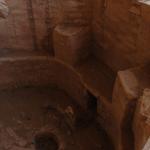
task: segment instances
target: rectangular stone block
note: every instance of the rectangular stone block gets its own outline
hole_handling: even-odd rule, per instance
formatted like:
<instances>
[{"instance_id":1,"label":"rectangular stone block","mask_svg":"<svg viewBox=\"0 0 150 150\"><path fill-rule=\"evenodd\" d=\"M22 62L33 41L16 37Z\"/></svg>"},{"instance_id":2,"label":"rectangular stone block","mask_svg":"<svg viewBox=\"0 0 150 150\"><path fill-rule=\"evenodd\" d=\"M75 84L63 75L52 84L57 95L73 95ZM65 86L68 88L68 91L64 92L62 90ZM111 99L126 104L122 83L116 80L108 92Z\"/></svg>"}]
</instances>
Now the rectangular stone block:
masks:
<instances>
[{"instance_id":1,"label":"rectangular stone block","mask_svg":"<svg viewBox=\"0 0 150 150\"><path fill-rule=\"evenodd\" d=\"M90 31L89 27L79 27L69 26L60 25L55 28L53 36L54 48L56 58L57 58L69 64L73 65L79 62L79 61L87 56L89 52L90 44Z\"/></svg>"}]
</instances>

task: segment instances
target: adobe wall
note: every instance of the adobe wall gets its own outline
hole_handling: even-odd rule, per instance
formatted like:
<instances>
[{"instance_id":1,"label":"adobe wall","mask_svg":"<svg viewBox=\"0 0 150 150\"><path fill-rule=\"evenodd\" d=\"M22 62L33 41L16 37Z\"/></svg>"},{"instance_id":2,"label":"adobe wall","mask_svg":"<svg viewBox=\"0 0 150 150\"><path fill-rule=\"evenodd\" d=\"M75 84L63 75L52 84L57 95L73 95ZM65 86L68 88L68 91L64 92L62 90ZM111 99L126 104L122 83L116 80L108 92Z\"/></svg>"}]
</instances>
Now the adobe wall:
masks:
<instances>
[{"instance_id":1,"label":"adobe wall","mask_svg":"<svg viewBox=\"0 0 150 150\"><path fill-rule=\"evenodd\" d=\"M63 22L64 22L65 17L64 16L67 9L71 8L71 5L67 6L68 4L68 0L15 0L6 0L8 4L8 6L10 10L9 15L7 19L0 19L0 49L9 49L10 51L13 49L30 51L35 50L46 50L51 51L53 46L52 41L52 36L53 28L57 25ZM89 1L91 0L84 0L80 1L76 0L70 0L74 2L79 2L83 4L82 6L77 9L73 10L72 14L75 19L77 14L78 13L73 13L75 12L79 10L79 9L83 11L84 10L83 16L87 16L86 20L88 20L90 16L89 7ZM89 24L89 21L86 23Z\"/></svg>"},{"instance_id":2,"label":"adobe wall","mask_svg":"<svg viewBox=\"0 0 150 150\"><path fill-rule=\"evenodd\" d=\"M150 23L150 5L143 4L129 0L94 0L93 5L93 35L95 43L95 54L98 58L102 60L115 71L121 70L135 66L140 64L147 63L150 59L150 50L149 52L150 44L149 40L150 38L150 27L149 29Z\"/></svg>"}]
</instances>

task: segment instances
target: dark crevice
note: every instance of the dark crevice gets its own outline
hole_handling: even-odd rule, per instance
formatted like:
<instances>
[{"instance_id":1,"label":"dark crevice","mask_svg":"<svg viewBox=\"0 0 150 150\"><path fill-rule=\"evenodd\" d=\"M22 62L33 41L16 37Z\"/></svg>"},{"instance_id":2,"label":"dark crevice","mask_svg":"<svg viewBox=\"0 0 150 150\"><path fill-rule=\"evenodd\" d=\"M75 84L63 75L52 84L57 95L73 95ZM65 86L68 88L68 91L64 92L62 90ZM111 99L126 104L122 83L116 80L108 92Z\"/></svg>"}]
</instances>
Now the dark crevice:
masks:
<instances>
[{"instance_id":1,"label":"dark crevice","mask_svg":"<svg viewBox=\"0 0 150 150\"><path fill-rule=\"evenodd\" d=\"M91 114L95 116L97 113L97 99L91 92L87 91L87 104L88 110L89 110Z\"/></svg>"},{"instance_id":2,"label":"dark crevice","mask_svg":"<svg viewBox=\"0 0 150 150\"><path fill-rule=\"evenodd\" d=\"M135 100L133 101L129 104L128 103L128 107L125 114L126 114L122 123L122 145L124 146L123 149L124 150L133 150L135 149L134 146L135 148L134 143L134 134L132 128L133 119L135 111L136 106L136 102Z\"/></svg>"},{"instance_id":3,"label":"dark crevice","mask_svg":"<svg viewBox=\"0 0 150 150\"><path fill-rule=\"evenodd\" d=\"M28 17L30 25L33 42L33 44L34 50L36 50L37 52L38 48L37 38L36 31L36 27L34 15L33 8L32 0L26 0L27 9Z\"/></svg>"},{"instance_id":4,"label":"dark crevice","mask_svg":"<svg viewBox=\"0 0 150 150\"><path fill-rule=\"evenodd\" d=\"M48 132L42 132L44 133L40 133L36 135L34 140L35 146L35 150L58 150L59 148L59 146L56 136Z\"/></svg>"}]
</instances>

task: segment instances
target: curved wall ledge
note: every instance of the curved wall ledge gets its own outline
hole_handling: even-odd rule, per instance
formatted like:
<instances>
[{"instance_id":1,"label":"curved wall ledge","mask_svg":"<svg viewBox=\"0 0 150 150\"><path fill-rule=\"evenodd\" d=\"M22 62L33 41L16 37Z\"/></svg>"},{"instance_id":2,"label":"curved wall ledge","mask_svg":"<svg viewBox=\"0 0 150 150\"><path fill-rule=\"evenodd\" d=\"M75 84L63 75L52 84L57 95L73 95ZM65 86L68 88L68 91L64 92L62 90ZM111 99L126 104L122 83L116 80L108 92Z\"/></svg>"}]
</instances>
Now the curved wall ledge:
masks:
<instances>
[{"instance_id":1,"label":"curved wall ledge","mask_svg":"<svg viewBox=\"0 0 150 150\"><path fill-rule=\"evenodd\" d=\"M73 98L79 102L77 103L82 106L86 106L86 90L84 86L78 73L75 72L74 69L60 61L57 60L46 56L29 56L25 57L20 57L14 58L10 57L2 58L0 60L0 67L1 71L0 74L1 78L0 83L0 88L1 90L5 90L9 88L16 88L32 86L50 86L52 85L64 90L65 91Z\"/></svg>"}]
</instances>

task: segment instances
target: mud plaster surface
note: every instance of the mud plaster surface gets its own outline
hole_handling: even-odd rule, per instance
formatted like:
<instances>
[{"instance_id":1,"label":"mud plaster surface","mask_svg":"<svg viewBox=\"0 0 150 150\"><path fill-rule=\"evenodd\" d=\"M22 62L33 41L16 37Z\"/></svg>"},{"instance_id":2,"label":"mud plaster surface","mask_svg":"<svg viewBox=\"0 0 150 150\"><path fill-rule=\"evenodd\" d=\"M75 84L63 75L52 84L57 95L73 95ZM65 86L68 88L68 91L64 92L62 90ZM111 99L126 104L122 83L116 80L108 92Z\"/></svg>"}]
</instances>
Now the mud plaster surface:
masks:
<instances>
[{"instance_id":1,"label":"mud plaster surface","mask_svg":"<svg viewBox=\"0 0 150 150\"><path fill-rule=\"evenodd\" d=\"M34 137L39 131L47 129L55 133L59 136L60 140L60 145L65 145L63 149L74 150L103 150L108 149L104 141L106 140L102 135L100 130L93 123L87 127L82 128L72 132L70 128L67 124L62 116L61 111L65 113L68 106L74 110L74 106L71 102L71 98L62 91L55 88L25 88L21 89L6 91L0 91L0 98L1 102L0 109L0 150L34 150Z\"/></svg>"}]
</instances>

